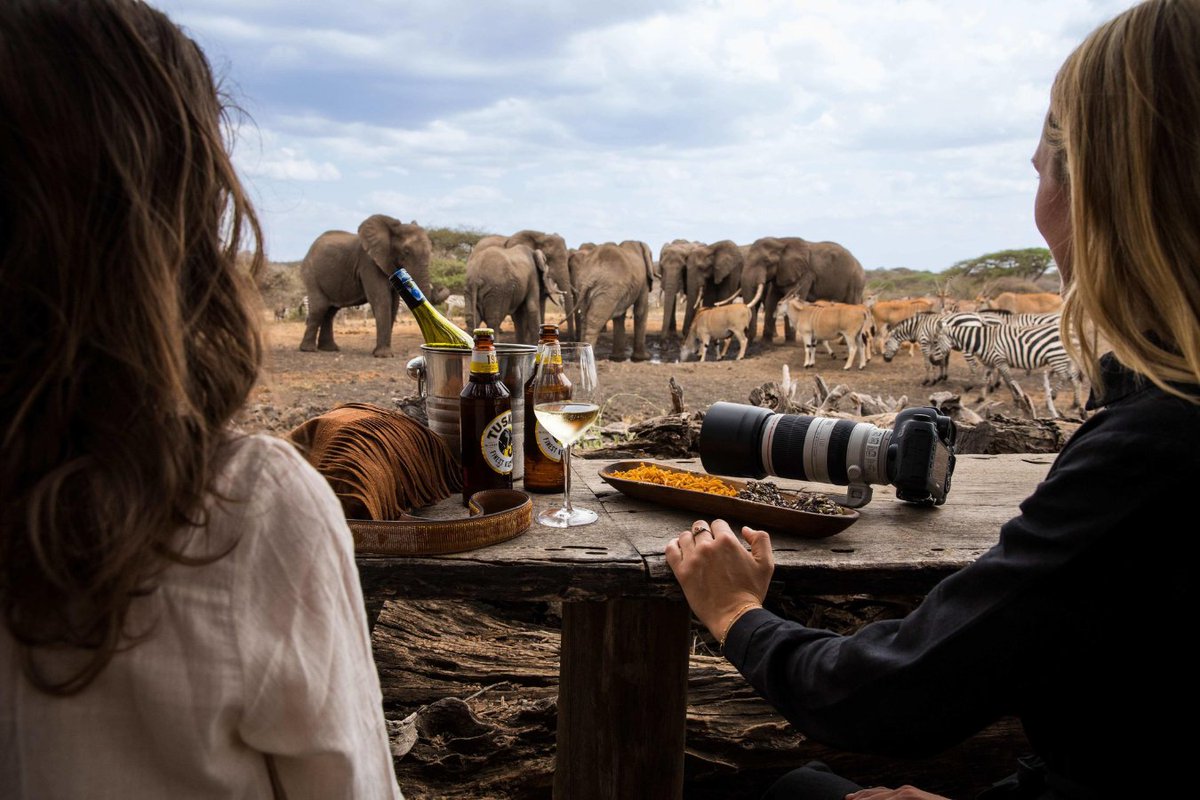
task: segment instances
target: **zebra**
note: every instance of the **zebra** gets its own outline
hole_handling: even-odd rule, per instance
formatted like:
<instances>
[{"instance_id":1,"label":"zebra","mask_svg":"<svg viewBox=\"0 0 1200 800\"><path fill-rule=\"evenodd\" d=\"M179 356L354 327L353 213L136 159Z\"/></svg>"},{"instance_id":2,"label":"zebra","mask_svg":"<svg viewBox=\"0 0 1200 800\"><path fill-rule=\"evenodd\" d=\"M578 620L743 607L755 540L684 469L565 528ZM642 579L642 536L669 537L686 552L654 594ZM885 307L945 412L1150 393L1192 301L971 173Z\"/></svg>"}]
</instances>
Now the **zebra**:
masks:
<instances>
[{"instance_id":1,"label":"zebra","mask_svg":"<svg viewBox=\"0 0 1200 800\"><path fill-rule=\"evenodd\" d=\"M930 358L947 358L951 349L960 349L965 355L970 353L986 366L997 371L1012 393L1017 403L1036 418L1032 402L1013 379L1010 368L1031 370L1044 369L1043 373L1047 405L1053 418L1060 416L1053 402L1049 376L1052 372L1071 381L1074 393L1075 408L1082 408L1081 386L1078 369L1062 345L1058 325L1051 324L1029 327L986 325L940 326L930 350ZM989 390L985 383L984 394Z\"/></svg>"},{"instance_id":2,"label":"zebra","mask_svg":"<svg viewBox=\"0 0 1200 800\"><path fill-rule=\"evenodd\" d=\"M946 379L947 363L936 363L930 356L930 348L937 335L937 319L939 315L935 312L926 311L917 313L893 324L889 330L882 352L885 362L891 363L902 342L914 342L918 344L924 357L925 376L920 384L929 385ZM937 375L931 378L931 366L938 369Z\"/></svg>"},{"instance_id":3,"label":"zebra","mask_svg":"<svg viewBox=\"0 0 1200 800\"><path fill-rule=\"evenodd\" d=\"M992 309L975 312L990 324L1001 324L1020 327L1027 327L1059 323L1061 316L1060 312L1032 313L1015 314L999 309Z\"/></svg>"},{"instance_id":4,"label":"zebra","mask_svg":"<svg viewBox=\"0 0 1200 800\"><path fill-rule=\"evenodd\" d=\"M921 385L927 385L944 381L948 379L948 349L943 357L935 357L931 349L941 327L982 326L993 323L977 314L969 312L921 312L896 324L891 330L885 343L883 354L885 361L891 362L901 342L910 341L918 343L925 358L926 375ZM965 357L973 380L979 365L973 353L964 352ZM930 366L936 367L938 371L936 377L930 378Z\"/></svg>"}]
</instances>

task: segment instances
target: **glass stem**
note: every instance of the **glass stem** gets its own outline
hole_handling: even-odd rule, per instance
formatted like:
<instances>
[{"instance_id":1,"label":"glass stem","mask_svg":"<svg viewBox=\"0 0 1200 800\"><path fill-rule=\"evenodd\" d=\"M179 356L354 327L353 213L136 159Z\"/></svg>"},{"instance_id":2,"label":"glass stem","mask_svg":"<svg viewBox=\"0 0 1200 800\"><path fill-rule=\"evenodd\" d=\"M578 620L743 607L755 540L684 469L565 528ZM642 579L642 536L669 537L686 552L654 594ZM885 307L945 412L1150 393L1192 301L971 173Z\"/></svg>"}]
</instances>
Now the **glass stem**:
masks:
<instances>
[{"instance_id":1,"label":"glass stem","mask_svg":"<svg viewBox=\"0 0 1200 800\"><path fill-rule=\"evenodd\" d=\"M570 464L571 450L571 445L565 445L563 453L564 477L564 495L563 510L569 515L573 512L573 508L571 504L571 468Z\"/></svg>"}]
</instances>

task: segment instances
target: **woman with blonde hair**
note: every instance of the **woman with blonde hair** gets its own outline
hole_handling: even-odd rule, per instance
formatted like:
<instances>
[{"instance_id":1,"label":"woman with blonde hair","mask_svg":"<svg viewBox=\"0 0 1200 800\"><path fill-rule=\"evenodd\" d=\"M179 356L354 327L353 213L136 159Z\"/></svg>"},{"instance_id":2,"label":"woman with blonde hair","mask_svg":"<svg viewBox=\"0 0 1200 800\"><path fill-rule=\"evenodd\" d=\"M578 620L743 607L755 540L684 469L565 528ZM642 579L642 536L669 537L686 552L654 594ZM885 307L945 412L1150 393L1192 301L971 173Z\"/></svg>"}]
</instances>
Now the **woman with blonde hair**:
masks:
<instances>
[{"instance_id":1,"label":"woman with blonde hair","mask_svg":"<svg viewBox=\"0 0 1200 800\"><path fill-rule=\"evenodd\" d=\"M844 750L900 756L932 755L1008 715L1021 718L1033 753L1015 774L987 791L987 797L1056 799L1167 796L1192 782L1188 738L1161 724L1191 693L1193 667L1182 653L1192 625L1193 542L1178 526L1178 503L1193 495L1200 468L1200 0L1147 0L1098 28L1067 58L1054 83L1044 130L1033 160L1040 179L1033 214L1065 281L1064 325L1094 386L1089 408L1097 409L1063 448L1046 478L1000 531L999 543L967 568L941 582L907 618L871 623L848 637L807 628L762 609L773 566L768 534L743 528L749 553L723 521L699 522L666 545L666 557L697 616L722 643L726 655L761 694L808 736ZM767 794L772 798L934 798L912 787L864 789L817 764L785 775Z\"/></svg>"},{"instance_id":2,"label":"woman with blonde hair","mask_svg":"<svg viewBox=\"0 0 1200 800\"><path fill-rule=\"evenodd\" d=\"M254 254L250 273L262 262L259 227L223 144L223 108L204 54L166 16L137 0L5 0L0 7L0 364L0 793L6 798L398 797L349 531L330 487L289 445L270 437L236 435L229 425L256 381L262 356L251 277L234 256L247 240Z\"/></svg>"}]
</instances>

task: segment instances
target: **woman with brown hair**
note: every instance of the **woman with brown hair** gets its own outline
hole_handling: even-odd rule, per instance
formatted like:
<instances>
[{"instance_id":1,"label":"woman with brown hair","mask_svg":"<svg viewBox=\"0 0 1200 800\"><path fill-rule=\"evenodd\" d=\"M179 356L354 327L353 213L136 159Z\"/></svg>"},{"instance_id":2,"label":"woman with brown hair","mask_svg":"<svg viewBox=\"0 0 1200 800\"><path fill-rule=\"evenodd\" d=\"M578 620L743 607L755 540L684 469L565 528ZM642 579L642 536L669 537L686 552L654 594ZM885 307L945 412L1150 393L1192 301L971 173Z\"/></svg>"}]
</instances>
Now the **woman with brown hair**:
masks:
<instances>
[{"instance_id":1,"label":"woman with brown hair","mask_svg":"<svg viewBox=\"0 0 1200 800\"><path fill-rule=\"evenodd\" d=\"M0 6L0 433L0 792L7 798L86 797L398 797L350 535L337 500L322 477L280 439L234 433L229 424L256 381L262 356L251 276L262 261L259 227L221 139L224 110L202 51L162 14L137 0L5 0ZM234 256L246 240L255 254L248 271Z\"/></svg>"},{"instance_id":2,"label":"woman with brown hair","mask_svg":"<svg viewBox=\"0 0 1200 800\"><path fill-rule=\"evenodd\" d=\"M744 528L748 553L724 521L698 522L667 545L666 557L697 616L722 643L726 655L760 693L808 736L845 750L904 756L934 755L1004 716L1020 717L1035 755L987 796L1048 799L1170 796L1191 784L1193 759L1187 734L1160 725L1190 695L1194 669L1181 651L1190 637L1195 544L1177 520L1191 517L1175 505L1193 496L1200 469L1200 0L1147 0L1098 28L1067 58L1053 85L1046 123L1033 160L1040 179L1033 214L1064 279L1063 338L1094 383L1089 408L1099 409L1065 445L1046 478L1000 531L1000 542L967 568L941 582L907 618L869 624L850 636L805 628L761 608L773 568L768 534ZM913 787L864 789L818 767L787 774L770 790L770 798L931 798Z\"/></svg>"}]
</instances>

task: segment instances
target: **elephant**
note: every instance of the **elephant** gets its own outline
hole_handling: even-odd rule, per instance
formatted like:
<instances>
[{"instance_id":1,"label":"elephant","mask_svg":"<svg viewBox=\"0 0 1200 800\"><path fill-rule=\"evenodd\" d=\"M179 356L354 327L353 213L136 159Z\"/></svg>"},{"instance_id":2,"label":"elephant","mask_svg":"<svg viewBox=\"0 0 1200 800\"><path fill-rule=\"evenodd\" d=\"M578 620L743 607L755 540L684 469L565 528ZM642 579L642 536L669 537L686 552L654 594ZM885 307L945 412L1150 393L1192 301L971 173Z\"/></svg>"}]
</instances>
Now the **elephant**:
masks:
<instances>
[{"instance_id":1,"label":"elephant","mask_svg":"<svg viewBox=\"0 0 1200 800\"><path fill-rule=\"evenodd\" d=\"M794 296L803 301L827 300L850 304L861 304L866 281L865 271L859 261L842 245L830 241L811 242L799 237L763 237L751 244L741 276L741 292L743 299L752 309L750 328L751 340L756 335L758 303L761 299L764 307L763 338L766 342L773 340L777 304L785 297ZM795 340L789 323L785 328L785 340Z\"/></svg>"},{"instance_id":2,"label":"elephant","mask_svg":"<svg viewBox=\"0 0 1200 800\"><path fill-rule=\"evenodd\" d=\"M744 257L738 246L732 240L723 240L707 245L698 244L688 252L686 266L687 306L684 317L683 336L687 336L697 309L700 305L709 306L736 296L740 289Z\"/></svg>"},{"instance_id":3,"label":"elephant","mask_svg":"<svg viewBox=\"0 0 1200 800\"><path fill-rule=\"evenodd\" d=\"M627 240L617 244L585 245L571 252L569 263L576 299L576 311L579 317L580 340L594 343L608 320L613 320L613 346L610 358L615 361L624 360L626 353L625 317L629 309L633 311L634 330L632 360L643 361L649 358L646 346L646 332L649 297L653 279L653 257L649 246L645 242Z\"/></svg>"},{"instance_id":4,"label":"elephant","mask_svg":"<svg viewBox=\"0 0 1200 800\"><path fill-rule=\"evenodd\" d=\"M575 300L570 278L568 263L568 251L565 241L560 235L533 230L523 230L508 236L488 236L479 240L472 249L471 257L491 247L512 248L522 246L542 253L546 264L545 271L539 270L540 278L539 293L536 299L537 309L537 319L533 322L535 334L531 341L518 331L519 337L522 341L536 342L536 327L545 317L545 302L548 297L560 305L568 322L568 338L575 338L575 333L573 321ZM502 320L487 317L487 321L498 331ZM511 315L515 305L508 311ZM472 308L468 305L468 315Z\"/></svg>"},{"instance_id":5,"label":"elephant","mask_svg":"<svg viewBox=\"0 0 1200 800\"><path fill-rule=\"evenodd\" d=\"M468 260L464 302L467 327L472 328L485 322L498 333L504 319L511 315L514 323L517 342L536 343L538 339L545 278L548 268L547 260L542 252L523 245L507 247L502 244L494 244L482 249L474 248ZM561 295L551 280L552 294Z\"/></svg>"},{"instance_id":6,"label":"elephant","mask_svg":"<svg viewBox=\"0 0 1200 800\"><path fill-rule=\"evenodd\" d=\"M676 305L678 294L686 291L686 268L688 255L691 250L702 245L697 242L677 239L662 246L656 272L661 287L663 314L663 333L676 335Z\"/></svg>"},{"instance_id":7,"label":"elephant","mask_svg":"<svg viewBox=\"0 0 1200 800\"><path fill-rule=\"evenodd\" d=\"M415 222L405 223L384 214L375 214L362 221L357 234L339 230L325 231L313 242L301 264L301 276L307 293L308 305L305 331L299 349L303 351L339 351L334 338L333 321L338 309L369 302L375 319L376 341L373 356L380 358L392 357L391 336L400 297L389 283L389 276L402 266L407 270L431 302L440 302L448 292L444 287L436 289L431 285L429 268L432 246L426 231Z\"/></svg>"}]
</instances>

